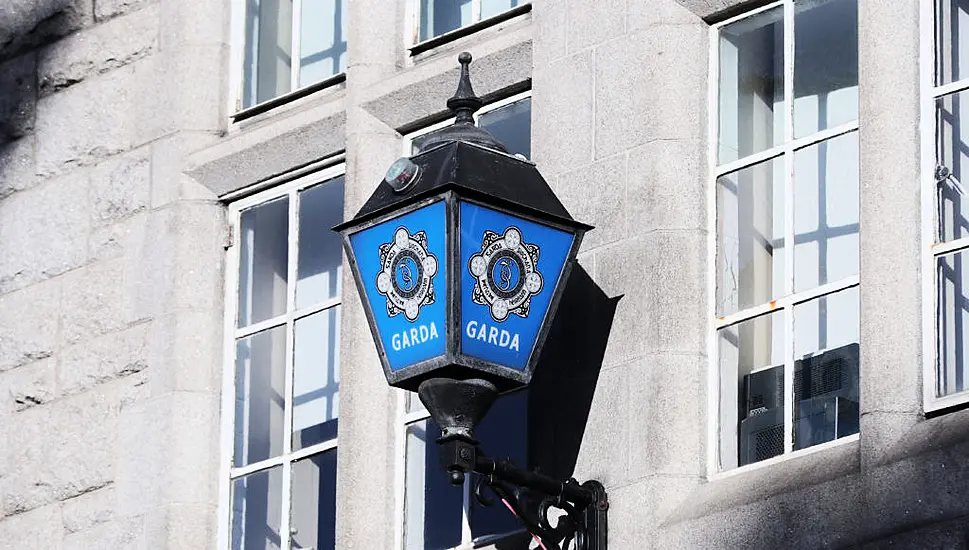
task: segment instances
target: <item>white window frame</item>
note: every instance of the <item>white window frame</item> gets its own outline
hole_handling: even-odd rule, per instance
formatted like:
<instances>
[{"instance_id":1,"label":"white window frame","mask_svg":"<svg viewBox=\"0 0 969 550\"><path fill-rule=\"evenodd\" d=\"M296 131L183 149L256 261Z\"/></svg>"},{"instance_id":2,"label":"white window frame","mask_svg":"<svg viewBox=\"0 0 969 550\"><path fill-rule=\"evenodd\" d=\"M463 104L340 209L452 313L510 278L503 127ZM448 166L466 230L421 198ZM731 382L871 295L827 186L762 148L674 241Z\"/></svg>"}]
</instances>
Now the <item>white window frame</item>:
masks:
<instances>
[{"instance_id":1,"label":"white window frame","mask_svg":"<svg viewBox=\"0 0 969 550\"><path fill-rule=\"evenodd\" d=\"M299 76L300 64L291 62L290 73L290 91L247 107L243 106L245 59L247 40L245 32L247 0L231 0L231 31L232 41L230 49L231 69L229 73L229 95L227 112L231 118L271 102L285 103L306 94L304 89L315 84L332 80L335 82L344 79L347 72L341 71L318 81L299 86ZM302 0L293 0L291 48L291 59L296 60L300 59L301 37ZM345 12L342 17L348 17Z\"/></svg>"},{"instance_id":2,"label":"white window frame","mask_svg":"<svg viewBox=\"0 0 969 550\"><path fill-rule=\"evenodd\" d=\"M395 548L403 550L405 546L406 498L406 468L407 456L406 433L408 426L430 418L430 414L422 405L416 394L410 396L416 406L414 411L406 411L409 392L398 390L397 395L395 431L396 435L396 464L395 471L396 487ZM479 543L488 540L497 540L523 531L525 529L482 537L477 541L473 541L469 517L472 495L469 481L463 484L462 529L461 543L455 549L474 542ZM411 157L413 140L453 124L456 118L451 117L443 121L423 127L403 136L402 143L402 156ZM525 99L532 98L532 90L527 90L483 106L473 116L477 126L480 116Z\"/></svg>"},{"instance_id":3,"label":"white window frame","mask_svg":"<svg viewBox=\"0 0 969 550\"><path fill-rule=\"evenodd\" d=\"M720 479L859 440L859 433L799 450L793 450L794 419L791 409L794 405L794 377L795 367L793 310L796 305L859 286L860 280L858 274L798 292L794 292L794 204L791 199L794 192L794 152L859 130L858 119L799 138L794 138L794 30L795 0L779 0L711 25L710 32L708 99L709 110L708 125L708 232L708 258L712 267L707 270L708 308L708 394L707 405L709 426L707 444L707 479ZM784 295L776 300L719 317L716 310L717 282L717 180L722 176L777 157L784 160L784 235L786 251L784 257ZM785 408L784 451L781 455L722 471L719 465L720 433L720 398L721 386L718 338L721 329L775 312L783 314L784 398ZM785 127L783 143L718 166L719 134L719 34L722 27L779 7L783 8L784 42L784 105Z\"/></svg>"},{"instance_id":4,"label":"white window frame","mask_svg":"<svg viewBox=\"0 0 969 550\"><path fill-rule=\"evenodd\" d=\"M300 191L340 176L345 176L345 165L341 163L298 177L278 186L263 190L228 205L227 219L231 230L231 242L226 252L226 269L223 365L221 408L222 413L220 467L218 548L228 550L231 544L232 503L231 496L232 481L246 475L282 465L282 516L280 526L281 548L290 548L290 526L292 501L291 484L293 464L301 459L338 448L338 437L297 450L292 450L294 367L294 330L296 321L342 305L342 292L337 296L299 309L295 307L298 255L298 212ZM283 416L283 451L280 455L240 467L233 466L235 409L236 347L238 339L272 328L286 326L285 392L287 398ZM287 309L285 313L241 328L237 327L239 268L241 247L240 216L244 210L285 196L289 197Z\"/></svg>"},{"instance_id":5,"label":"white window frame","mask_svg":"<svg viewBox=\"0 0 969 550\"><path fill-rule=\"evenodd\" d=\"M921 220L922 270L923 401L923 412L933 412L969 403L969 389L942 397L936 395L939 360L938 353L938 342L943 336L939 331L936 307L937 303L936 264L940 258L969 250L969 236L945 242L936 242L936 229L938 210L936 195L935 167L937 162L936 151L936 101L942 97L955 94L969 89L969 77L946 84L936 85L935 80L936 47L935 26L937 0L922 0L920 8L920 129L921 162L920 173L922 212Z\"/></svg>"},{"instance_id":6,"label":"white window frame","mask_svg":"<svg viewBox=\"0 0 969 550\"><path fill-rule=\"evenodd\" d=\"M524 4L533 2L530 0L521 0L519 4L513 7L492 16L482 19L481 0L471 0L472 22L447 32L421 40L420 16L421 12L420 0L407 0L405 11L405 17L408 23L409 32L406 47L410 48L426 42L435 41L448 41L449 36L463 36L462 29L488 20L503 18L504 14L519 7Z\"/></svg>"}]
</instances>

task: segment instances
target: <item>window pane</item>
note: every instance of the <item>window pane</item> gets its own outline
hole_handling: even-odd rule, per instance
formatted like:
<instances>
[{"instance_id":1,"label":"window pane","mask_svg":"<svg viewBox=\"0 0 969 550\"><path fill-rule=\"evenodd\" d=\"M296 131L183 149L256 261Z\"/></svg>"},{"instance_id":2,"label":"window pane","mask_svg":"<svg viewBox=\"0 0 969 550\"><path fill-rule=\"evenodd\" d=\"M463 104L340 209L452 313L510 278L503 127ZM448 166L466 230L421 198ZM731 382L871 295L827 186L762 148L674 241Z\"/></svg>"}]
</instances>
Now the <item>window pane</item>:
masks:
<instances>
[{"instance_id":1,"label":"window pane","mask_svg":"<svg viewBox=\"0 0 969 550\"><path fill-rule=\"evenodd\" d=\"M280 529L282 514L282 467L278 466L262 471L232 481L232 550L275 550L281 547Z\"/></svg>"},{"instance_id":2,"label":"window pane","mask_svg":"<svg viewBox=\"0 0 969 550\"><path fill-rule=\"evenodd\" d=\"M238 340L237 345L235 388L235 424L234 465L238 467L282 454L283 436L283 417L285 402L285 388L286 329L284 325Z\"/></svg>"},{"instance_id":3,"label":"window pane","mask_svg":"<svg viewBox=\"0 0 969 550\"><path fill-rule=\"evenodd\" d=\"M299 87L306 86L346 70L347 38L347 0L302 0L301 15Z\"/></svg>"},{"instance_id":4,"label":"window pane","mask_svg":"<svg viewBox=\"0 0 969 550\"><path fill-rule=\"evenodd\" d=\"M719 81L719 163L723 164L769 148L784 141L784 86L783 9L776 8L725 26L720 32Z\"/></svg>"},{"instance_id":5,"label":"window pane","mask_svg":"<svg viewBox=\"0 0 969 550\"><path fill-rule=\"evenodd\" d=\"M937 294L938 338L937 343L938 371L936 393L940 397L967 390L967 350L966 346L969 341L969 252L963 252L940 257L937 262Z\"/></svg>"},{"instance_id":6,"label":"window pane","mask_svg":"<svg viewBox=\"0 0 969 550\"><path fill-rule=\"evenodd\" d=\"M407 391L405 397L405 411L408 413L419 411L424 411L425 409L417 394L415 392L411 392Z\"/></svg>"},{"instance_id":7,"label":"window pane","mask_svg":"<svg viewBox=\"0 0 969 550\"><path fill-rule=\"evenodd\" d=\"M500 142L505 145L510 154L522 154L528 158L530 157L531 99L524 99L483 114L479 118L479 126L487 130Z\"/></svg>"},{"instance_id":8,"label":"window pane","mask_svg":"<svg viewBox=\"0 0 969 550\"><path fill-rule=\"evenodd\" d=\"M937 164L951 172L951 176L938 183L937 194L938 199L939 235L946 241L969 236L969 197L963 195L965 188L961 186L965 180L962 172L963 162L969 168L969 124L964 132L961 124L962 108L969 108L969 90L941 97L937 101L936 117L937 129Z\"/></svg>"},{"instance_id":9,"label":"window pane","mask_svg":"<svg viewBox=\"0 0 969 550\"><path fill-rule=\"evenodd\" d=\"M522 4L528 3L528 1L512 0L481 0L481 15L483 19L496 15Z\"/></svg>"},{"instance_id":10,"label":"window pane","mask_svg":"<svg viewBox=\"0 0 969 550\"><path fill-rule=\"evenodd\" d=\"M717 313L722 316L778 298L784 294L784 192L783 159L777 158L720 177L717 181L718 248Z\"/></svg>"},{"instance_id":11,"label":"window pane","mask_svg":"<svg viewBox=\"0 0 969 550\"><path fill-rule=\"evenodd\" d=\"M795 416L794 449L801 449L857 433L859 426L859 292L857 287L834 293L794 306L794 331L795 367L794 394L797 405Z\"/></svg>"},{"instance_id":12,"label":"window pane","mask_svg":"<svg viewBox=\"0 0 969 550\"><path fill-rule=\"evenodd\" d=\"M523 468L530 468L527 458L528 390L521 390L500 397L476 429L475 435L481 442L481 447L488 456L504 459L509 458L517 465ZM521 522L498 500L491 506L486 507L479 504L473 497L469 512L472 538L509 533L523 528ZM494 497L488 489L483 489L488 496Z\"/></svg>"},{"instance_id":13,"label":"window pane","mask_svg":"<svg viewBox=\"0 0 969 550\"><path fill-rule=\"evenodd\" d=\"M249 0L247 4L246 23L246 46L244 62L244 72L243 109L289 92L291 84L292 26L292 0Z\"/></svg>"},{"instance_id":14,"label":"window pane","mask_svg":"<svg viewBox=\"0 0 969 550\"><path fill-rule=\"evenodd\" d=\"M337 451L331 450L293 463L291 488L292 494L291 523L290 530L293 549L331 550L335 548L336 475Z\"/></svg>"},{"instance_id":15,"label":"window pane","mask_svg":"<svg viewBox=\"0 0 969 550\"><path fill-rule=\"evenodd\" d=\"M794 229L795 250L794 265L794 284L797 292L857 274L859 265L859 216L858 145L857 132L852 132L795 152Z\"/></svg>"},{"instance_id":16,"label":"window pane","mask_svg":"<svg viewBox=\"0 0 969 550\"><path fill-rule=\"evenodd\" d=\"M969 39L962 40L961 35L969 33L969 0L936 0L936 9L935 33L936 39L936 75L937 84L944 84L966 78L969 73L960 67L966 66L962 61L969 61Z\"/></svg>"},{"instance_id":17,"label":"window pane","mask_svg":"<svg viewBox=\"0 0 969 550\"><path fill-rule=\"evenodd\" d=\"M777 312L748 320L720 330L718 336L720 377L721 382L719 412L720 417L719 456L721 469L728 469L766 459L784 453L784 405L783 312Z\"/></svg>"},{"instance_id":18,"label":"window pane","mask_svg":"<svg viewBox=\"0 0 969 550\"><path fill-rule=\"evenodd\" d=\"M794 114L795 137L800 137L858 119L858 13L856 0L802 0L797 2L795 13Z\"/></svg>"},{"instance_id":19,"label":"window pane","mask_svg":"<svg viewBox=\"0 0 969 550\"><path fill-rule=\"evenodd\" d=\"M342 284L342 251L340 235L330 229L343 220L344 176L332 180L305 190L300 193L299 206L299 244L296 291L296 308L302 308L332 298L340 296Z\"/></svg>"},{"instance_id":20,"label":"window pane","mask_svg":"<svg viewBox=\"0 0 969 550\"><path fill-rule=\"evenodd\" d=\"M295 341L293 391L293 430L292 449L298 450L336 437L339 412L339 391L340 363L339 345L340 335L340 306L295 321L294 336Z\"/></svg>"},{"instance_id":21,"label":"window pane","mask_svg":"<svg viewBox=\"0 0 969 550\"><path fill-rule=\"evenodd\" d=\"M406 550L440 550L457 546L461 542L463 514L463 487L450 485L446 472L440 467L439 448L435 441L441 436L439 428L429 419L411 424L406 429L405 545Z\"/></svg>"},{"instance_id":22,"label":"window pane","mask_svg":"<svg viewBox=\"0 0 969 550\"><path fill-rule=\"evenodd\" d=\"M420 0L420 41L426 40L472 23L472 0Z\"/></svg>"},{"instance_id":23,"label":"window pane","mask_svg":"<svg viewBox=\"0 0 969 550\"><path fill-rule=\"evenodd\" d=\"M288 198L284 197L246 210L241 214L239 283L238 326L243 327L285 313L287 292L288 228Z\"/></svg>"}]
</instances>

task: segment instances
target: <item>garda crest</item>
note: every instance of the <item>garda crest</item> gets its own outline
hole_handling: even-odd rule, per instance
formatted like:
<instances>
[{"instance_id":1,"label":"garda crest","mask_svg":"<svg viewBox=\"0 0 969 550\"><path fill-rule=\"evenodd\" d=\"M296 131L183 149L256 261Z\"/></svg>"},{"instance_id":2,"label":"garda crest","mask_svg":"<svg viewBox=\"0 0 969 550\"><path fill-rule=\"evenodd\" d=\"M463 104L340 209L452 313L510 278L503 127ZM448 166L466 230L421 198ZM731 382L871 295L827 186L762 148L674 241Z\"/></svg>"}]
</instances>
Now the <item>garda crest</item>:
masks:
<instances>
[{"instance_id":1,"label":"garda crest","mask_svg":"<svg viewBox=\"0 0 969 550\"><path fill-rule=\"evenodd\" d=\"M528 318L531 297L540 292L543 286L543 279L537 268L540 250L538 246L523 242L521 232L516 226L509 226L502 236L487 229L484 234L480 253L472 255L469 262L469 271L477 279L472 292L473 303L489 306L492 317L497 321L504 321L512 313L524 318Z\"/></svg>"},{"instance_id":2,"label":"garda crest","mask_svg":"<svg viewBox=\"0 0 969 550\"><path fill-rule=\"evenodd\" d=\"M413 322L418 318L422 306L434 303L435 298L432 280L438 269L437 258L428 252L427 236L423 230L411 235L405 227L399 227L395 230L393 241L379 246L381 268L376 279L376 285L378 292L386 297L387 313L390 318L402 312L407 320Z\"/></svg>"}]
</instances>

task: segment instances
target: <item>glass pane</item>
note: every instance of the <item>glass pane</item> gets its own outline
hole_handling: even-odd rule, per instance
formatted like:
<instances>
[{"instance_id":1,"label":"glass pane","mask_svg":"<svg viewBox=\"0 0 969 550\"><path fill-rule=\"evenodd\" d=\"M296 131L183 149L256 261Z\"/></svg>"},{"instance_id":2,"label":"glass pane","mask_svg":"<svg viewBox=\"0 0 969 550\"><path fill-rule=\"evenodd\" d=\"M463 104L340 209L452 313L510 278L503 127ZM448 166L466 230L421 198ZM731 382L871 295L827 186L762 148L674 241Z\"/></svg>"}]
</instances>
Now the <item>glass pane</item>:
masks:
<instances>
[{"instance_id":1,"label":"glass pane","mask_svg":"<svg viewBox=\"0 0 969 550\"><path fill-rule=\"evenodd\" d=\"M966 345L969 341L969 252L964 251L939 258L937 265L937 302L936 306L938 319L937 357L938 369L936 393L940 397L968 390L966 366L968 358Z\"/></svg>"},{"instance_id":2,"label":"glass pane","mask_svg":"<svg viewBox=\"0 0 969 550\"><path fill-rule=\"evenodd\" d=\"M347 0L302 0L301 13L299 87L306 86L346 70L347 59Z\"/></svg>"},{"instance_id":3,"label":"glass pane","mask_svg":"<svg viewBox=\"0 0 969 550\"><path fill-rule=\"evenodd\" d=\"M336 437L339 412L340 341L340 307L338 306L296 321L294 331L293 424L292 449L298 450Z\"/></svg>"},{"instance_id":4,"label":"glass pane","mask_svg":"<svg viewBox=\"0 0 969 550\"><path fill-rule=\"evenodd\" d=\"M299 233L296 296L296 308L302 308L341 295L342 279L342 251L340 235L330 229L343 220L344 176L339 177L300 192L299 205Z\"/></svg>"},{"instance_id":5,"label":"glass pane","mask_svg":"<svg viewBox=\"0 0 969 550\"><path fill-rule=\"evenodd\" d=\"M783 9L777 7L726 26L720 30L719 82L719 163L723 164L769 148L784 141L784 84Z\"/></svg>"},{"instance_id":6,"label":"glass pane","mask_svg":"<svg viewBox=\"0 0 969 550\"><path fill-rule=\"evenodd\" d=\"M858 19L857 0L808 0L797 2L795 14L794 113L794 136L800 137L858 119Z\"/></svg>"},{"instance_id":7,"label":"glass pane","mask_svg":"<svg viewBox=\"0 0 969 550\"><path fill-rule=\"evenodd\" d=\"M717 289L717 313L722 316L778 298L784 294L784 161L778 157L721 177L717 181L718 250Z\"/></svg>"},{"instance_id":8,"label":"glass pane","mask_svg":"<svg viewBox=\"0 0 969 550\"><path fill-rule=\"evenodd\" d=\"M289 92L291 84L292 12L292 0L249 0L247 4L246 23L246 45L244 61L243 109Z\"/></svg>"},{"instance_id":9,"label":"glass pane","mask_svg":"<svg viewBox=\"0 0 969 550\"><path fill-rule=\"evenodd\" d=\"M286 326L284 325L238 340L236 352L234 466L239 467L282 454L283 436L283 418L285 403Z\"/></svg>"},{"instance_id":10,"label":"glass pane","mask_svg":"<svg viewBox=\"0 0 969 550\"><path fill-rule=\"evenodd\" d=\"M505 145L510 154L521 154L528 158L530 157L531 99L524 99L483 114L479 118L479 126L487 130L500 142Z\"/></svg>"},{"instance_id":11,"label":"glass pane","mask_svg":"<svg viewBox=\"0 0 969 550\"><path fill-rule=\"evenodd\" d=\"M336 467L338 452L334 449L293 463L291 488L292 494L291 522L290 529L293 549L331 550L335 548Z\"/></svg>"},{"instance_id":12,"label":"glass pane","mask_svg":"<svg viewBox=\"0 0 969 550\"><path fill-rule=\"evenodd\" d=\"M969 124L964 134L961 124L962 108L969 107L969 90L942 97L937 100L936 118L937 128L937 174L941 171L949 171L949 176L941 179L937 185L938 217L938 232L944 242L969 236L969 197L965 196L966 189L963 185L965 174L961 173L964 161L969 168Z\"/></svg>"},{"instance_id":13,"label":"glass pane","mask_svg":"<svg viewBox=\"0 0 969 550\"><path fill-rule=\"evenodd\" d=\"M439 429L431 419L410 424L406 430L405 543L406 550L440 550L454 547L460 544L462 535L463 509L463 487L450 485L447 475L440 465L439 448L435 442L441 435Z\"/></svg>"},{"instance_id":14,"label":"glass pane","mask_svg":"<svg viewBox=\"0 0 969 550\"><path fill-rule=\"evenodd\" d=\"M528 430L528 390L521 390L500 397L479 425L475 434L481 442L481 447L490 457L510 458L516 465L526 469L530 467L527 460ZM521 529L521 522L498 500L492 506L484 507L472 498L469 514L472 538L509 533ZM486 488L485 492L488 496L495 497Z\"/></svg>"},{"instance_id":15,"label":"glass pane","mask_svg":"<svg viewBox=\"0 0 969 550\"><path fill-rule=\"evenodd\" d=\"M508 10L520 4L528 3L527 0L523 1L517 0L481 0L481 13L482 19L488 18Z\"/></svg>"},{"instance_id":16,"label":"glass pane","mask_svg":"<svg viewBox=\"0 0 969 550\"><path fill-rule=\"evenodd\" d=\"M282 466L277 466L267 470L261 471L232 481L232 550L273 550L281 548L281 538L280 534L282 513Z\"/></svg>"},{"instance_id":17,"label":"glass pane","mask_svg":"<svg viewBox=\"0 0 969 550\"><path fill-rule=\"evenodd\" d=\"M944 84L969 77L969 72L961 68L965 59L969 63L969 39L961 40L962 31L969 33L969 0L936 0L936 19L935 23L936 51L936 75L937 84Z\"/></svg>"},{"instance_id":18,"label":"glass pane","mask_svg":"<svg viewBox=\"0 0 969 550\"><path fill-rule=\"evenodd\" d=\"M794 285L797 292L857 274L859 267L859 194L858 133L853 132L795 152L794 229L795 254L794 261Z\"/></svg>"},{"instance_id":19,"label":"glass pane","mask_svg":"<svg viewBox=\"0 0 969 550\"><path fill-rule=\"evenodd\" d=\"M246 210L241 213L238 321L239 328L283 314L286 310L288 261L288 197L283 197Z\"/></svg>"},{"instance_id":20,"label":"glass pane","mask_svg":"<svg viewBox=\"0 0 969 550\"><path fill-rule=\"evenodd\" d=\"M415 392L411 392L407 391L405 397L405 409L407 413L415 412L420 411L424 411L425 409L417 394Z\"/></svg>"},{"instance_id":21,"label":"glass pane","mask_svg":"<svg viewBox=\"0 0 969 550\"><path fill-rule=\"evenodd\" d=\"M472 18L472 0L420 0L420 40L423 41L473 23Z\"/></svg>"},{"instance_id":22,"label":"glass pane","mask_svg":"<svg viewBox=\"0 0 969 550\"><path fill-rule=\"evenodd\" d=\"M720 378L721 382L719 412L720 418L719 457L721 469L728 469L760 461L784 453L784 405L783 312L781 311L742 322L720 330L718 336Z\"/></svg>"},{"instance_id":23,"label":"glass pane","mask_svg":"<svg viewBox=\"0 0 969 550\"><path fill-rule=\"evenodd\" d=\"M794 449L801 449L857 433L859 428L859 345L860 327L859 292L857 287L817 298L794 307L794 337L795 363L794 394L797 405L795 411Z\"/></svg>"}]
</instances>

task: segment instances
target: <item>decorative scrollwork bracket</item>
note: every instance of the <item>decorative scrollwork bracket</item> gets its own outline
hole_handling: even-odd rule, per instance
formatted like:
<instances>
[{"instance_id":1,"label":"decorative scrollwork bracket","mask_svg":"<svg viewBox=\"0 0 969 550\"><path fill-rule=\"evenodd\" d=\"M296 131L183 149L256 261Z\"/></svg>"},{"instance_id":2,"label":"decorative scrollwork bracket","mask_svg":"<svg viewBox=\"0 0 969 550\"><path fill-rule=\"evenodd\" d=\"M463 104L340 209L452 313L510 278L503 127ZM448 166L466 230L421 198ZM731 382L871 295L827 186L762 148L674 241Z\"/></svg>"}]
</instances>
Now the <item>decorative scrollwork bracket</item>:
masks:
<instances>
[{"instance_id":1,"label":"decorative scrollwork bracket","mask_svg":"<svg viewBox=\"0 0 969 550\"><path fill-rule=\"evenodd\" d=\"M507 460L497 461L484 455L474 441L460 436L440 439L442 464L449 474L451 483L457 485L463 484L467 472L479 474L473 493L480 504L487 506L494 505L496 500L485 493L486 488L512 510L533 536L539 539L546 550L607 550L607 513L609 505L607 495L601 483L593 480L580 484L574 479L560 481L540 473L523 470Z\"/></svg>"}]
</instances>

